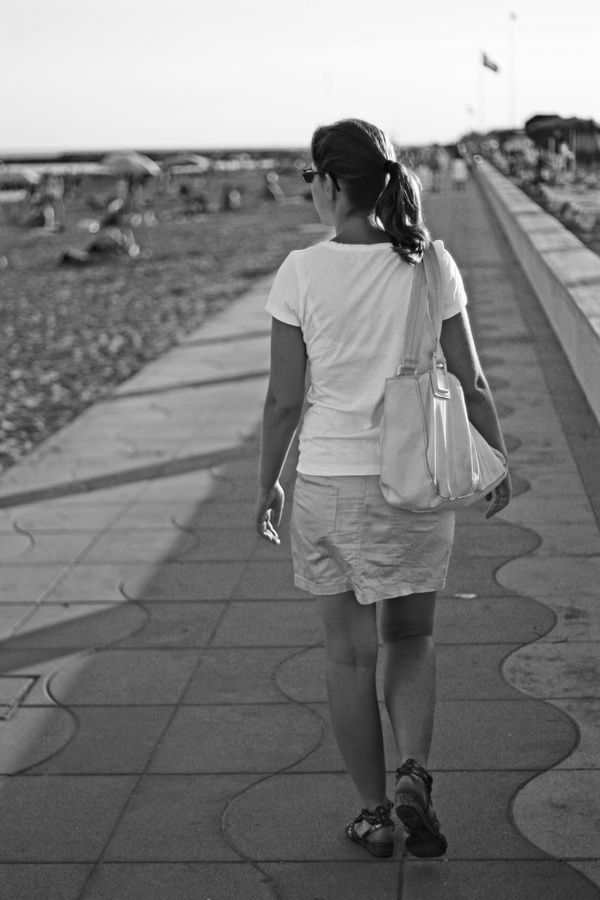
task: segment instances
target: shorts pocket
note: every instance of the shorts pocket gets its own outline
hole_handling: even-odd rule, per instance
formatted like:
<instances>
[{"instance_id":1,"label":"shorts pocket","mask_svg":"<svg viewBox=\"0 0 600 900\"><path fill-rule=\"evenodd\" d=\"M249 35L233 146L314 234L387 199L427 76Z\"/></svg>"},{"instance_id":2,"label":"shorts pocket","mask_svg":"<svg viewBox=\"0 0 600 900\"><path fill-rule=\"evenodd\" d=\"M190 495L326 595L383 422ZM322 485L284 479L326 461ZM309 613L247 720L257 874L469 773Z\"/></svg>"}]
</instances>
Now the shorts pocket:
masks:
<instances>
[{"instance_id":1,"label":"shorts pocket","mask_svg":"<svg viewBox=\"0 0 600 900\"><path fill-rule=\"evenodd\" d=\"M393 541L399 540L406 530L411 527L414 527L416 514L411 511L405 510L398 508L390 507L392 511L391 521L390 538Z\"/></svg>"},{"instance_id":2,"label":"shorts pocket","mask_svg":"<svg viewBox=\"0 0 600 900\"><path fill-rule=\"evenodd\" d=\"M365 502L364 519L363 523L361 543L376 545L394 545L414 522L414 513L391 506L385 500L377 482L377 491L370 486Z\"/></svg>"},{"instance_id":3,"label":"shorts pocket","mask_svg":"<svg viewBox=\"0 0 600 900\"><path fill-rule=\"evenodd\" d=\"M337 487L328 482L324 476L311 476L298 473L294 493L292 513L292 527L296 529L309 540L314 543L335 532L338 497L338 491Z\"/></svg>"}]
</instances>

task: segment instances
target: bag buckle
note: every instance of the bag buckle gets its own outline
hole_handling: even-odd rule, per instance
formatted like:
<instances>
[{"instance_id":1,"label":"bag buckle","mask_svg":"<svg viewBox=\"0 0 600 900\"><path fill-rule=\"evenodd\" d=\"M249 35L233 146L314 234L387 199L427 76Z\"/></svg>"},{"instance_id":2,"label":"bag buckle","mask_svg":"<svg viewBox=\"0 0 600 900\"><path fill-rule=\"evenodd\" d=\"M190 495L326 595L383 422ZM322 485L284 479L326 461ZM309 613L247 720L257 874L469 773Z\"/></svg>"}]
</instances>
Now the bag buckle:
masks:
<instances>
[{"instance_id":1,"label":"bag buckle","mask_svg":"<svg viewBox=\"0 0 600 900\"><path fill-rule=\"evenodd\" d=\"M450 390L446 365L445 361L441 361L434 357L434 365L431 374L433 394L440 399L450 399Z\"/></svg>"}]
</instances>

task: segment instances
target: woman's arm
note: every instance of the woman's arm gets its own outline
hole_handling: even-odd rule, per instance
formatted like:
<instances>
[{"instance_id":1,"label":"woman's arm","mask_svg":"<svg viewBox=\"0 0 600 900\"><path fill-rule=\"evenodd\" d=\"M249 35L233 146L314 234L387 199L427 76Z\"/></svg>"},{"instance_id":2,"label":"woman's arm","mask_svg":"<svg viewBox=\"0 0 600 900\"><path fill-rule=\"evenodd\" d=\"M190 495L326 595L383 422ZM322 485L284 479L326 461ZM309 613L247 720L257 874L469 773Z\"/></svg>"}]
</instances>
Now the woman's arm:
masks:
<instances>
[{"instance_id":1,"label":"woman's arm","mask_svg":"<svg viewBox=\"0 0 600 900\"><path fill-rule=\"evenodd\" d=\"M270 379L264 408L259 477L259 488L255 511L255 522L258 533L270 542L279 543L276 527L280 524L284 501L284 493L278 481L293 438L301 417L305 395L305 384L307 357L301 329L273 318L271 337L271 362Z\"/></svg>"},{"instance_id":2,"label":"woman's arm","mask_svg":"<svg viewBox=\"0 0 600 900\"><path fill-rule=\"evenodd\" d=\"M469 420L492 447L496 448L507 457L507 453L492 395L478 358L466 309L456 315L443 321L440 340L449 371L459 379L463 390ZM486 513L487 519L509 504L512 493L510 473L488 497L492 501Z\"/></svg>"}]
</instances>

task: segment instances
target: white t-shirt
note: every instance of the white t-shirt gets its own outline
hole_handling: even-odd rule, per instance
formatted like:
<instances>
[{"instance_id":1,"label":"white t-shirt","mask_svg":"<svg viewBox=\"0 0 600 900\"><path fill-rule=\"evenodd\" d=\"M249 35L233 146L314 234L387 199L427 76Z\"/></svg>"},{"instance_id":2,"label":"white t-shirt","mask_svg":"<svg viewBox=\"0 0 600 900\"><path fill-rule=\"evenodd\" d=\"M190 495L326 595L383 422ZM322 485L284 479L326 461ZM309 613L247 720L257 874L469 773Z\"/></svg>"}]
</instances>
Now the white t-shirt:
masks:
<instances>
[{"instance_id":1,"label":"white t-shirt","mask_svg":"<svg viewBox=\"0 0 600 900\"><path fill-rule=\"evenodd\" d=\"M380 428L385 380L395 374L400 363L414 271L414 267L403 261L389 244L353 245L328 241L289 254L277 273L266 307L274 318L301 328L307 350L310 369L309 408L302 422L298 471L308 475L371 475L380 473ZM455 316L467 303L461 274L440 240L434 244L440 264L444 289L443 319ZM419 366L425 368L433 347L424 343L424 357Z\"/></svg>"}]
</instances>

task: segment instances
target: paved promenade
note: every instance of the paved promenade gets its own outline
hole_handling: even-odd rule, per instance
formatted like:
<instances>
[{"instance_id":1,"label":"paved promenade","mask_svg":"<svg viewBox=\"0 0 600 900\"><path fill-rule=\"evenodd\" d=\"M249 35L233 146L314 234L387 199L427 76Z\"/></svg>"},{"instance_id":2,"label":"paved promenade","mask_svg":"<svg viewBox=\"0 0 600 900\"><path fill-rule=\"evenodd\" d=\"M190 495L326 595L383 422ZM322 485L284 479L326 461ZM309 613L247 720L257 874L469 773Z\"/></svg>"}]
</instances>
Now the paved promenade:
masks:
<instances>
[{"instance_id":1,"label":"paved promenade","mask_svg":"<svg viewBox=\"0 0 600 900\"><path fill-rule=\"evenodd\" d=\"M465 278L477 339L510 448L517 497L504 513L487 523L479 507L461 511L448 585L438 603L439 699L432 759L435 804L449 842L447 859L423 862L404 856L399 825L394 860L377 861L346 840L342 828L360 808L334 743L328 719L319 628L312 600L293 586L286 524L279 549L260 541L251 526L258 453L257 430L267 382L270 319L263 310L270 278L178 347L121 386L111 401L95 405L0 480L0 708L5 707L0 725L0 895L3 900L533 900L598 900L600 894L600 680L598 595L600 580L600 433L518 266L473 185L464 192L443 191L427 197L427 222L454 254ZM390 790L397 761L388 730Z\"/></svg>"}]
</instances>

